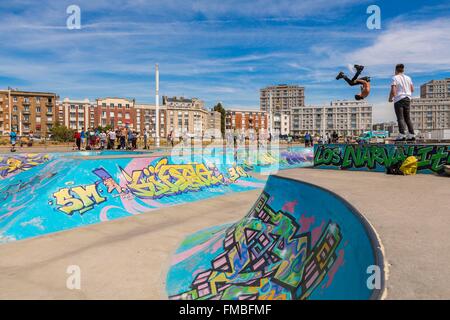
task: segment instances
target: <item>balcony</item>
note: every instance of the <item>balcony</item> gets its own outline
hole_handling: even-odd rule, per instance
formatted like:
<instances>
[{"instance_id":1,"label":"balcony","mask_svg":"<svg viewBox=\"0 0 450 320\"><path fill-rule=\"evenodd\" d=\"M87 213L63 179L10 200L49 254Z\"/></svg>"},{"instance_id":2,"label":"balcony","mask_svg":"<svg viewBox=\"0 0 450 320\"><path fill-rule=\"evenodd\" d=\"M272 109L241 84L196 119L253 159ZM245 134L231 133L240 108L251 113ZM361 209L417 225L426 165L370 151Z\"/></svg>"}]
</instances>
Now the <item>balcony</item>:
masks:
<instances>
[{"instance_id":1,"label":"balcony","mask_svg":"<svg viewBox=\"0 0 450 320\"><path fill-rule=\"evenodd\" d=\"M24 110L23 109L22 114L27 115L25 114L29 115L31 113L30 110Z\"/></svg>"}]
</instances>

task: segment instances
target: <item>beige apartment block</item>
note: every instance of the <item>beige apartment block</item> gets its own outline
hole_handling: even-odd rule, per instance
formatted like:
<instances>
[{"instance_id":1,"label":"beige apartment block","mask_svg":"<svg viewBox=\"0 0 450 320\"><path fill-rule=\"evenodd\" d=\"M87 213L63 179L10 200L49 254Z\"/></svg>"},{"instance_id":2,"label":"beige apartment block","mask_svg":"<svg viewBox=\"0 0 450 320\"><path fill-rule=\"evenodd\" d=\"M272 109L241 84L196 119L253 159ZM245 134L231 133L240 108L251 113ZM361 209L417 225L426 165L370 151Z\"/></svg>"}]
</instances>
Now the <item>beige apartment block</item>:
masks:
<instances>
[{"instance_id":1,"label":"beige apartment block","mask_svg":"<svg viewBox=\"0 0 450 320\"><path fill-rule=\"evenodd\" d=\"M449 98L416 98L412 99L411 104L411 119L413 123L415 130L419 130L422 133L440 129L450 129L450 95Z\"/></svg>"},{"instance_id":2,"label":"beige apartment block","mask_svg":"<svg viewBox=\"0 0 450 320\"><path fill-rule=\"evenodd\" d=\"M57 102L58 109L58 113L57 120L59 124L63 124L68 128L77 131L81 131L81 130L95 127L94 115L95 113L96 104L88 99L80 100L72 100L68 98L64 98L63 100Z\"/></svg>"},{"instance_id":3,"label":"beige apartment block","mask_svg":"<svg viewBox=\"0 0 450 320\"><path fill-rule=\"evenodd\" d=\"M221 113L217 111L211 110L209 113L208 125L207 129L214 130L221 130Z\"/></svg>"},{"instance_id":4,"label":"beige apartment block","mask_svg":"<svg viewBox=\"0 0 450 320\"><path fill-rule=\"evenodd\" d=\"M274 134L288 135L291 130L292 109L304 107L305 103L305 88L301 86L295 85L279 84L281 85L269 86L260 90L260 110L268 113L268 117L272 124L272 128L269 123L269 129L272 129Z\"/></svg>"},{"instance_id":5,"label":"beige apartment block","mask_svg":"<svg viewBox=\"0 0 450 320\"><path fill-rule=\"evenodd\" d=\"M204 107L204 102L196 98L189 99L182 97L171 97L163 96L163 105L166 109L167 121L167 130L168 134L172 132L175 137L181 137L186 135L188 136L201 138L209 126L209 112Z\"/></svg>"},{"instance_id":6,"label":"beige apartment block","mask_svg":"<svg viewBox=\"0 0 450 320\"><path fill-rule=\"evenodd\" d=\"M336 132L342 136L357 136L363 132L371 130L373 121L372 106L365 101L336 100L331 102L329 106L310 106L299 108L295 108L292 113L292 119L291 134L296 135L303 135L307 132L316 135L324 135Z\"/></svg>"},{"instance_id":7,"label":"beige apartment block","mask_svg":"<svg viewBox=\"0 0 450 320\"><path fill-rule=\"evenodd\" d=\"M136 116L136 130L142 133L145 129L149 133L151 137L156 137L156 105L148 104L135 104ZM166 116L167 110L166 106L159 106L159 117L160 137L167 137L168 133L167 128Z\"/></svg>"},{"instance_id":8,"label":"beige apartment block","mask_svg":"<svg viewBox=\"0 0 450 320\"><path fill-rule=\"evenodd\" d=\"M450 78L445 78L447 79L437 80L432 80L420 86L420 97L423 98L433 98L437 99L442 98L440 99L450 98Z\"/></svg>"},{"instance_id":9,"label":"beige apartment block","mask_svg":"<svg viewBox=\"0 0 450 320\"><path fill-rule=\"evenodd\" d=\"M52 128L57 123L57 109L56 102L58 97L55 93L45 92L36 92L24 91L13 89L0 90L0 130L3 135L9 134L10 130L15 130L19 135L25 135L32 133L37 137L48 138Z\"/></svg>"}]
</instances>

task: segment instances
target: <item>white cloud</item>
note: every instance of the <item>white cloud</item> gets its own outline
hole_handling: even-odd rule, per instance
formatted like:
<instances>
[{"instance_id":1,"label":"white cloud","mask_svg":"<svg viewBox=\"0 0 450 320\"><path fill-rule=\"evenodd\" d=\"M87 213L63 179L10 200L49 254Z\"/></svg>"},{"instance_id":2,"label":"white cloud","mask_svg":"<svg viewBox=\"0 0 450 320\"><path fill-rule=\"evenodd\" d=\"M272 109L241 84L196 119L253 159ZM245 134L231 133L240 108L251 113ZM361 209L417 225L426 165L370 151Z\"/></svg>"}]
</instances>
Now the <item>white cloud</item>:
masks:
<instances>
[{"instance_id":1,"label":"white cloud","mask_svg":"<svg viewBox=\"0 0 450 320\"><path fill-rule=\"evenodd\" d=\"M393 73L394 66L398 63L404 63L409 73L431 73L437 71L450 71L450 19L446 18L442 18L428 21L415 22L411 20L398 20L388 25L386 30L383 30L371 45L355 51L349 54L345 57L346 61L351 62L357 61L369 67L373 76L387 77Z\"/></svg>"}]
</instances>

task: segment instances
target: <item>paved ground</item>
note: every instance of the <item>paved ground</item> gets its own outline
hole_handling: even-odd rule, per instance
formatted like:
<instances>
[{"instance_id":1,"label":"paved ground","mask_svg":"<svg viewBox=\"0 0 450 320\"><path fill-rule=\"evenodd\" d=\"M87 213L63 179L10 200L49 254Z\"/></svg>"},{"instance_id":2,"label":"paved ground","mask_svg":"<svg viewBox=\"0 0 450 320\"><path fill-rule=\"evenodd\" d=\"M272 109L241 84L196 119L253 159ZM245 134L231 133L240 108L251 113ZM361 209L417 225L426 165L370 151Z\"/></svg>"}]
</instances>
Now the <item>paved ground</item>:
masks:
<instances>
[{"instance_id":1,"label":"paved ground","mask_svg":"<svg viewBox=\"0 0 450 320\"><path fill-rule=\"evenodd\" d=\"M0 246L0 298L121 299L165 299L165 277L172 254L184 237L203 228L237 220L245 214L259 194L259 189L251 192L230 195L185 205L172 207L141 215ZM450 230L450 179L426 175L405 177L363 172L346 172L311 169L295 169L281 172L281 175L296 178L328 188L346 198L370 220L382 239L390 268L387 299L450 299ZM66 267L73 264L81 266L82 276L82 291L66 290Z\"/></svg>"},{"instance_id":2,"label":"paved ground","mask_svg":"<svg viewBox=\"0 0 450 320\"><path fill-rule=\"evenodd\" d=\"M246 213L260 193L260 189L244 193L238 193L185 205L166 208L141 215L71 230L38 238L15 242L0 246L0 299L166 299L165 288L165 280L171 257L185 236L204 228L238 220ZM67 290L66 285L66 270L69 265L79 265L81 269L81 290Z\"/></svg>"}]
</instances>

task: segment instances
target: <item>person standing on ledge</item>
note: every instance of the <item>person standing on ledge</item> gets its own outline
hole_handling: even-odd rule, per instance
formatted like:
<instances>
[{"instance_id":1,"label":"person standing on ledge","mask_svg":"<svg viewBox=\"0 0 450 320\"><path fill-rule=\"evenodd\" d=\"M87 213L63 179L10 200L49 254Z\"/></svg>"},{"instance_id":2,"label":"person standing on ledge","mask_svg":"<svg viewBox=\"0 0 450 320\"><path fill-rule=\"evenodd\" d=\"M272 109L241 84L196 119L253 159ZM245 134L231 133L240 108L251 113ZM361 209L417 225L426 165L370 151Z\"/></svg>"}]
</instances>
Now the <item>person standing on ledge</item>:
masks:
<instances>
[{"instance_id":1,"label":"person standing on ledge","mask_svg":"<svg viewBox=\"0 0 450 320\"><path fill-rule=\"evenodd\" d=\"M415 141L415 137L413 125L410 116L410 106L412 94L414 91L413 83L410 77L404 74L404 70L405 68L403 64L397 64L395 70L395 76L392 78L390 95L389 98L389 102L394 102L394 107L399 129L399 135L395 141ZM408 127L408 135L405 135L405 127Z\"/></svg>"}]
</instances>

